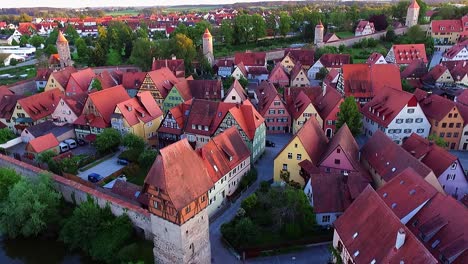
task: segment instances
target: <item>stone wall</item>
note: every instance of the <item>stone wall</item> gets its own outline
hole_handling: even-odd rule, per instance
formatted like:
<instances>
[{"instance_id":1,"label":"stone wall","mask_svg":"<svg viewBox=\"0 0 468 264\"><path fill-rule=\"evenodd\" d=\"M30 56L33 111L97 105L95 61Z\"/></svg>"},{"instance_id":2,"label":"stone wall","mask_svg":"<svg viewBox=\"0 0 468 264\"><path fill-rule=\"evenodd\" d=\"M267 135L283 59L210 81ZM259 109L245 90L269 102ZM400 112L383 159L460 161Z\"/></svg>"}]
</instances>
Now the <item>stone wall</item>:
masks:
<instances>
[{"instance_id":1,"label":"stone wall","mask_svg":"<svg viewBox=\"0 0 468 264\"><path fill-rule=\"evenodd\" d=\"M79 204L84 201L89 197L93 198L99 206L103 208L107 205L109 205L113 214L119 216L125 213L128 215L134 226L143 230L146 238L151 239L153 238L150 215L149 211L136 205L103 193L99 191L62 177L52 173L52 178L55 182L57 191L61 192L65 200L72 203ZM0 167L9 167L15 170L19 173L29 178L35 178L43 170L39 168L17 160L7 156L0 154Z\"/></svg>"},{"instance_id":2,"label":"stone wall","mask_svg":"<svg viewBox=\"0 0 468 264\"><path fill-rule=\"evenodd\" d=\"M347 47L349 47L357 43L363 39L367 38L371 38L377 40L379 40L386 35L386 31L382 31L384 32L379 32L369 35L353 37L345 39L342 39L338 41L323 44L322 46L330 46L339 47L340 45L344 45ZM401 27L403 28L399 28L395 29L395 34L397 35L401 35L405 34L408 30L408 28L406 27ZM425 28L422 29L425 30Z\"/></svg>"}]
</instances>

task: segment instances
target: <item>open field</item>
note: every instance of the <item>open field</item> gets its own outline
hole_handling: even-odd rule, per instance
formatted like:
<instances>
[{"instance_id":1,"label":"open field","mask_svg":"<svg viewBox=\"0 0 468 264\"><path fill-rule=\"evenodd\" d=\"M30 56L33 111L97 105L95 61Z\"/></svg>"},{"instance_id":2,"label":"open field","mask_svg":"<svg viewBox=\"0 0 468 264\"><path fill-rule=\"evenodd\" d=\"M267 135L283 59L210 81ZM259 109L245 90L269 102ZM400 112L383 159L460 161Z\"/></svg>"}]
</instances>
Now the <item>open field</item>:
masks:
<instances>
[{"instance_id":1,"label":"open field","mask_svg":"<svg viewBox=\"0 0 468 264\"><path fill-rule=\"evenodd\" d=\"M105 15L116 16L129 15L134 16L139 14L140 12L139 10L131 9L127 9L123 10L119 10L107 12L105 12Z\"/></svg>"}]
</instances>

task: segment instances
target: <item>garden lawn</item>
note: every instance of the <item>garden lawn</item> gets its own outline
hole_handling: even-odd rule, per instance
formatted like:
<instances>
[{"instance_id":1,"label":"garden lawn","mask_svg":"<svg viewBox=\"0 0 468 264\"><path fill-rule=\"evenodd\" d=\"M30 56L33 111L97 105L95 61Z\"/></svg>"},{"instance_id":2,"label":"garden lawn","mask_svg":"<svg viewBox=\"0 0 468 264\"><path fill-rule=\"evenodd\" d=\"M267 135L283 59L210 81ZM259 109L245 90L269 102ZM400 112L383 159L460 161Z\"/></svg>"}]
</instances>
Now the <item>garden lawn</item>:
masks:
<instances>
[{"instance_id":1,"label":"garden lawn","mask_svg":"<svg viewBox=\"0 0 468 264\"><path fill-rule=\"evenodd\" d=\"M220 44L214 46L215 58L233 56L235 52L245 52L246 50L257 51L267 51L279 48L285 48L290 47L291 44L302 43L303 41L301 37L292 37L284 38L279 36L275 39L270 39L260 40L256 43L252 43L232 45L228 45Z\"/></svg>"},{"instance_id":2,"label":"garden lawn","mask_svg":"<svg viewBox=\"0 0 468 264\"><path fill-rule=\"evenodd\" d=\"M15 77L13 78L4 79L0 79L0 85L6 85L18 82L18 81L27 79L32 78L36 76L36 69L34 65L29 65L27 66L23 66L21 67L4 70L0 70L0 75L6 74L15 75ZM23 74L27 74L27 76L23 78L19 76Z\"/></svg>"},{"instance_id":3,"label":"garden lawn","mask_svg":"<svg viewBox=\"0 0 468 264\"><path fill-rule=\"evenodd\" d=\"M343 31L341 32L335 32L336 35L341 39L350 38L355 36L356 35L352 32L347 31Z\"/></svg>"}]
</instances>

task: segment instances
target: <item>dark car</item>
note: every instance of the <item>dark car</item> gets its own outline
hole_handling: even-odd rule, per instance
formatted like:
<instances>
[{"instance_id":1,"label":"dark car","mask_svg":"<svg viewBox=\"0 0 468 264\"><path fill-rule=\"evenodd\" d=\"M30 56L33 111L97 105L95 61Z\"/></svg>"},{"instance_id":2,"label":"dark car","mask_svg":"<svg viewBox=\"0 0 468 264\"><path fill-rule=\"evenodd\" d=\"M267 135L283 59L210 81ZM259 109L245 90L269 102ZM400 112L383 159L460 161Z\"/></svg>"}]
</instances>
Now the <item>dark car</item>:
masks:
<instances>
[{"instance_id":1,"label":"dark car","mask_svg":"<svg viewBox=\"0 0 468 264\"><path fill-rule=\"evenodd\" d=\"M125 165L125 166L129 164L129 161L125 159L119 158L117 161L118 164L121 165Z\"/></svg>"},{"instance_id":2,"label":"dark car","mask_svg":"<svg viewBox=\"0 0 468 264\"><path fill-rule=\"evenodd\" d=\"M269 147L275 147L275 143L269 140L266 140L266 146Z\"/></svg>"},{"instance_id":3,"label":"dark car","mask_svg":"<svg viewBox=\"0 0 468 264\"><path fill-rule=\"evenodd\" d=\"M103 177L99 174L95 173L90 173L88 176L88 181L92 182L93 183L99 182L102 178Z\"/></svg>"},{"instance_id":4,"label":"dark car","mask_svg":"<svg viewBox=\"0 0 468 264\"><path fill-rule=\"evenodd\" d=\"M77 139L77 141L78 145L83 146L87 144L87 142L85 140L81 139Z\"/></svg>"}]
</instances>

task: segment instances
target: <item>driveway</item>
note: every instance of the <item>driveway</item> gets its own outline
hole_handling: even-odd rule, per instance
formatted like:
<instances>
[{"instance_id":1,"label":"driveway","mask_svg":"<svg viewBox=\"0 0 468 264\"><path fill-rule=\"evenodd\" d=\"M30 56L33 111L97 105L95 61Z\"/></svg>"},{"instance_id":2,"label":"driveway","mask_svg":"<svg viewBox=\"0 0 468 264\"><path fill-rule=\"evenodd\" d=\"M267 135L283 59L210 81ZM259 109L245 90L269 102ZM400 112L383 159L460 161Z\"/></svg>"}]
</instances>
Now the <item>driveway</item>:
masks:
<instances>
[{"instance_id":1,"label":"driveway","mask_svg":"<svg viewBox=\"0 0 468 264\"><path fill-rule=\"evenodd\" d=\"M225 264L238 263L242 263L226 248L221 240L221 234L220 229L222 224L228 222L233 218L240 206L241 201L250 195L258 188L261 181L273 180L273 165L274 159L280 150L288 143L292 136L290 135L267 135L267 139L272 141L275 143L275 147L266 147L264 156L255 164L258 174L258 179L246 192L221 215L217 219L210 223L210 239L212 263L220 263ZM330 254L326 246L320 246L318 247L310 247L301 251L278 256L265 257L256 259L248 260L247 263L327 263Z\"/></svg>"},{"instance_id":2,"label":"driveway","mask_svg":"<svg viewBox=\"0 0 468 264\"><path fill-rule=\"evenodd\" d=\"M78 175L81 178L88 181L87 176L91 173L97 173L101 175L101 176L105 178L108 176L121 169L126 166L117 164L118 154L119 156L120 152L118 152L111 157L104 161L91 168L84 171L79 172Z\"/></svg>"}]
</instances>

